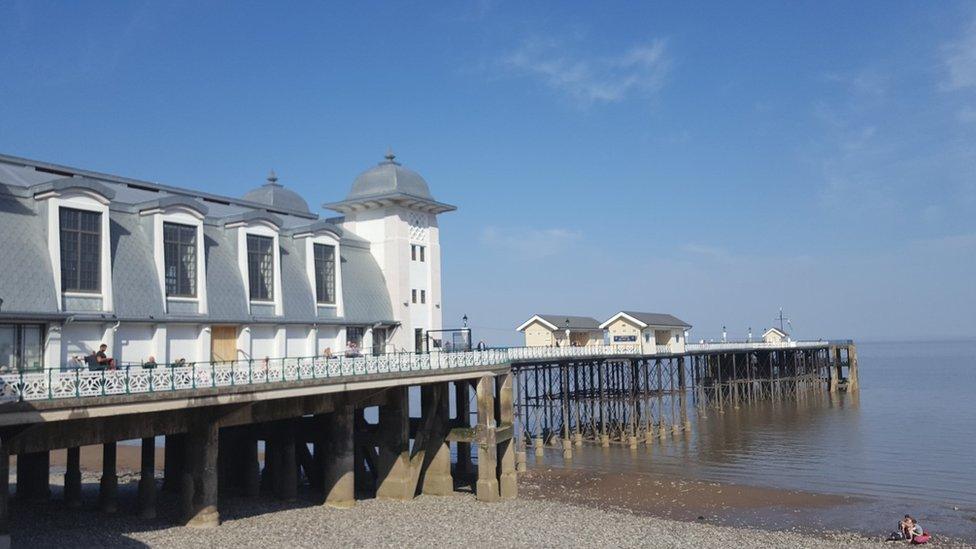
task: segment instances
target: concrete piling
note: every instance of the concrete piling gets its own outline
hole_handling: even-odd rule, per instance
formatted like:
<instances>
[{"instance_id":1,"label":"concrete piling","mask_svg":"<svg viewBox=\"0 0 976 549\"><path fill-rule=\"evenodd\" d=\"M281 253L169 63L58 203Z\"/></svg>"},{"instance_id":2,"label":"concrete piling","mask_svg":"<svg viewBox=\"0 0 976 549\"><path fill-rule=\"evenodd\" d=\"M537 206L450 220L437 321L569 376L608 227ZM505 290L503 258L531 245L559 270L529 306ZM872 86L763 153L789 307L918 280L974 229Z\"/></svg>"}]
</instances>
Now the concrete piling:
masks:
<instances>
[{"instance_id":1,"label":"concrete piling","mask_svg":"<svg viewBox=\"0 0 976 549\"><path fill-rule=\"evenodd\" d=\"M116 468L117 450L117 446L115 442L112 442L103 444L103 472L100 480L99 501L99 509L105 513L116 513L118 509L117 493L118 491L118 480Z\"/></svg>"},{"instance_id":2,"label":"concrete piling","mask_svg":"<svg viewBox=\"0 0 976 549\"><path fill-rule=\"evenodd\" d=\"M507 440L500 441L497 449L498 461L498 475L499 491L501 499L513 499L517 497L516 450L514 435L514 410L513 389L514 377L510 372L496 377L495 381L497 390L496 409L499 428L507 429L509 434Z\"/></svg>"},{"instance_id":3,"label":"concrete piling","mask_svg":"<svg viewBox=\"0 0 976 549\"><path fill-rule=\"evenodd\" d=\"M325 494L324 505L336 508L349 508L355 506L354 424L355 408L350 404L344 404L336 407L335 411L326 418L326 431L322 448L321 462Z\"/></svg>"},{"instance_id":4,"label":"concrete piling","mask_svg":"<svg viewBox=\"0 0 976 549\"><path fill-rule=\"evenodd\" d=\"M422 424L422 432L418 432L415 442L415 453L418 446L422 447L421 461L416 465L421 468L416 473L422 494L444 496L453 494L453 479L451 473L450 447L447 441L448 428L450 423L449 412L449 386L445 383L426 385L421 388L421 407L425 416L421 418Z\"/></svg>"},{"instance_id":5,"label":"concrete piling","mask_svg":"<svg viewBox=\"0 0 976 549\"><path fill-rule=\"evenodd\" d=\"M142 438L141 455L141 474L138 487L138 500L140 517L146 519L151 519L156 517L156 493L155 470L155 437Z\"/></svg>"},{"instance_id":6,"label":"concrete piling","mask_svg":"<svg viewBox=\"0 0 976 549\"><path fill-rule=\"evenodd\" d=\"M377 481L376 498L381 499L403 500L414 498L414 487L411 482L410 445L410 424L407 387L396 387L388 390L388 403L379 407L379 451L377 467Z\"/></svg>"},{"instance_id":7,"label":"concrete piling","mask_svg":"<svg viewBox=\"0 0 976 549\"><path fill-rule=\"evenodd\" d=\"M65 503L68 508L76 509L81 507L81 482L80 459L80 447L75 446L67 448L66 470L64 477L64 499Z\"/></svg>"},{"instance_id":8,"label":"concrete piling","mask_svg":"<svg viewBox=\"0 0 976 549\"><path fill-rule=\"evenodd\" d=\"M494 393L493 388L494 378L490 376L483 376L478 380L476 390L478 423L476 429L478 436L478 477L476 485L476 496L479 501L494 502L500 500L499 486L497 476L497 461L496 424L494 416Z\"/></svg>"},{"instance_id":9,"label":"concrete piling","mask_svg":"<svg viewBox=\"0 0 976 549\"><path fill-rule=\"evenodd\" d=\"M23 453L17 456L17 487L16 494L18 499L26 501L45 501L50 498L49 477L49 452L43 452Z\"/></svg>"},{"instance_id":10,"label":"concrete piling","mask_svg":"<svg viewBox=\"0 0 976 549\"><path fill-rule=\"evenodd\" d=\"M183 520L186 526L196 528L211 528L219 525L219 514L217 502L218 489L217 474L218 429L216 422L202 419L186 434L184 463L181 486L181 500Z\"/></svg>"},{"instance_id":11,"label":"concrete piling","mask_svg":"<svg viewBox=\"0 0 976 549\"><path fill-rule=\"evenodd\" d=\"M167 492L176 493L180 491L183 465L185 454L185 435L182 433L165 435L164 450L164 480L162 489Z\"/></svg>"},{"instance_id":12,"label":"concrete piling","mask_svg":"<svg viewBox=\"0 0 976 549\"><path fill-rule=\"evenodd\" d=\"M5 443L0 443L0 549L9 549L11 546L9 516L9 453Z\"/></svg>"}]
</instances>

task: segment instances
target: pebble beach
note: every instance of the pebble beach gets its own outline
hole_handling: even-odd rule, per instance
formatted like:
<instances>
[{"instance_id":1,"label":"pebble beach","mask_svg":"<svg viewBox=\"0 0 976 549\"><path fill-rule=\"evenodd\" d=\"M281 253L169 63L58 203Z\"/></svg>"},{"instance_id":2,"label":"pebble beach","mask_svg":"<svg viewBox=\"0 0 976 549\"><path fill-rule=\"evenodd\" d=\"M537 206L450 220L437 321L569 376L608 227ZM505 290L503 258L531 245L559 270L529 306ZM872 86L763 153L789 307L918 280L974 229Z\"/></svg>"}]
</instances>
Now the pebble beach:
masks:
<instances>
[{"instance_id":1,"label":"pebble beach","mask_svg":"<svg viewBox=\"0 0 976 549\"><path fill-rule=\"evenodd\" d=\"M97 491L93 474L85 473L84 509L68 511L55 504L17 505L12 517L12 540L15 547L239 547L419 547L444 546L489 547L636 547L711 548L810 547L891 548L890 544L853 534L824 532L820 535L790 531L765 531L644 516L628 512L528 497L492 504L478 503L471 494L459 492L450 497L421 496L409 502L361 500L354 509L339 510L319 506L309 493L294 502L279 502L269 498L228 498L221 502L222 526L212 530L195 530L175 525L175 497L168 495L160 498L160 518L149 520L134 518L136 475L120 475L120 513L108 516L95 510ZM968 547L964 544L941 542L936 547ZM52 485L56 498L60 487Z\"/></svg>"}]
</instances>

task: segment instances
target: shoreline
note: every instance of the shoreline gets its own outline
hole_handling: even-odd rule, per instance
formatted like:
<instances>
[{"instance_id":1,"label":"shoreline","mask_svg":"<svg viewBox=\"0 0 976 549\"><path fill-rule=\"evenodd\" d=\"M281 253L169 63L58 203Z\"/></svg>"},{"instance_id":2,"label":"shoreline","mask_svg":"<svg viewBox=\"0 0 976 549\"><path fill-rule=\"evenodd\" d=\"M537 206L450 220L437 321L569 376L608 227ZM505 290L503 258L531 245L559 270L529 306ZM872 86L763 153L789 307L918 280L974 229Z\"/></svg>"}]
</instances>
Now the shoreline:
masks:
<instances>
[{"instance_id":1,"label":"shoreline","mask_svg":"<svg viewBox=\"0 0 976 549\"><path fill-rule=\"evenodd\" d=\"M780 546L789 535L789 543L800 546L828 543L837 546L891 547L881 541L882 534L844 527L831 527L831 517L852 512L865 502L864 498L674 478L662 475L602 472L584 469L535 465L519 475L519 500L499 504L475 503L470 495L456 492L454 498L419 498L434 507L444 506L447 513L455 499L458 505L473 504L475 512L486 511L493 515L496 504L505 507L515 505L530 515L565 506L585 516L612 516L635 528L672 529L681 524L679 530L693 532L695 540L717 528L729 535L756 539L748 547ZM298 504L278 502L265 495L255 499L229 498L221 503L225 524L221 531L275 519L264 514L318 508L313 495L304 490ZM118 445L117 451L120 503L129 498L134 504L141 450L140 445ZM196 535L174 524L171 509L168 521L155 521L152 528L131 524L156 542L166 546L171 538L177 546L186 543ZM89 502L97 501L97 486L101 465L101 449L97 446L82 447L81 458L85 496ZM57 499L63 480L65 451L51 452L52 489ZM409 507L418 502L402 503L359 500L356 506L371 509L393 505L392 513L412 513ZM933 547L973 547L970 543L937 534ZM52 502L44 505L30 506L34 513L53 515L61 508ZM163 448L156 448L156 478L161 475L164 464ZM175 504L169 496L161 496L160 506ZM12 525L16 528L23 515L16 511ZM212 541L218 544L228 534L218 534ZM81 511L96 517L106 517L92 510ZM58 530L57 521L53 519L49 527ZM157 539L152 531L166 536ZM125 521L119 514L111 519Z\"/></svg>"}]
</instances>

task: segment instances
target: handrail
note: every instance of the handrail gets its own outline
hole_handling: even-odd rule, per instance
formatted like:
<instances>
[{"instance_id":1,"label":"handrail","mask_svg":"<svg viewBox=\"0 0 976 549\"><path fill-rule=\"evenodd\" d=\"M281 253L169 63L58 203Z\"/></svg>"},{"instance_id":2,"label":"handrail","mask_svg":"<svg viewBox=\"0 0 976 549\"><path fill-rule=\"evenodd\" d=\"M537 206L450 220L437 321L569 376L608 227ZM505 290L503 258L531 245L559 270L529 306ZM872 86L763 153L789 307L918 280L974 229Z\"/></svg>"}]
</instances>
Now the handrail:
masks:
<instances>
[{"instance_id":1,"label":"handrail","mask_svg":"<svg viewBox=\"0 0 976 549\"><path fill-rule=\"evenodd\" d=\"M0 401L30 401L110 395L142 394L243 385L261 385L269 383L340 378L373 374L402 373L506 364L509 360L506 352L498 350L422 353L392 353L373 356L293 357L170 365L159 365L155 367L129 366L118 369L91 370L87 369L53 369L0 373Z\"/></svg>"},{"instance_id":2,"label":"handrail","mask_svg":"<svg viewBox=\"0 0 976 549\"><path fill-rule=\"evenodd\" d=\"M585 357L638 356L643 354L640 345L596 345L592 346L494 348L468 351L434 351L427 353L396 352L377 355L355 355L292 357L189 363L125 366L119 369L53 368L41 370L0 373L0 401L30 401L126 394L142 394L243 385L261 385L276 382L318 380L387 373L406 373L433 370L499 365L517 361ZM685 352L786 348L814 348L826 346L828 342L805 342L791 341L780 343L723 343L687 344Z\"/></svg>"}]
</instances>

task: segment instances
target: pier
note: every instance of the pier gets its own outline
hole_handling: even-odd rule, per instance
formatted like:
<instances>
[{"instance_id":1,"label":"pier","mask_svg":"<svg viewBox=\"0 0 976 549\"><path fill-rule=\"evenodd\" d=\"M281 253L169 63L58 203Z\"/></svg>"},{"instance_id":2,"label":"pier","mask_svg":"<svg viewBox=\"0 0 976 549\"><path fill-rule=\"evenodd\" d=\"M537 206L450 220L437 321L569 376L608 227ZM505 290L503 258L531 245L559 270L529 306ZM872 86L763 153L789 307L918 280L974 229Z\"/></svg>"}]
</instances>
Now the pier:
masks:
<instances>
[{"instance_id":1,"label":"pier","mask_svg":"<svg viewBox=\"0 0 976 549\"><path fill-rule=\"evenodd\" d=\"M492 350L454 353L404 354L347 358L308 358L101 371L55 370L0 375L0 389L6 401L0 407L0 521L8 543L9 479L10 456L17 456L16 501L44 501L50 499L49 473L50 451L67 448L68 457L62 501L68 512L81 505L80 446L102 445L104 466L99 487L98 507L105 513L120 513L115 455L118 442L142 439L142 463L138 497L138 517L156 516L155 439L165 435L164 490L178 493L185 526L214 527L220 523L219 499L226 495L295 499L301 485L320 494L323 506L352 507L358 497L407 500L418 494L451 495L457 487L470 485L482 502L516 497L513 401L513 380L506 352ZM411 392L419 393L420 409L410 410Z\"/></svg>"},{"instance_id":2,"label":"pier","mask_svg":"<svg viewBox=\"0 0 976 549\"><path fill-rule=\"evenodd\" d=\"M524 462L526 447L532 447L538 456L548 447L561 448L566 458L572 457L572 447L591 442L603 445L624 444L634 447L692 431L689 411L734 409L760 401L786 401L806 398L813 393L858 390L857 348L852 341L822 342L815 342L687 344L684 352L641 354L637 348L607 347L602 355L597 349L555 348L538 351L536 356L513 354L512 368L517 388L516 413L520 435L520 464Z\"/></svg>"}]
</instances>

